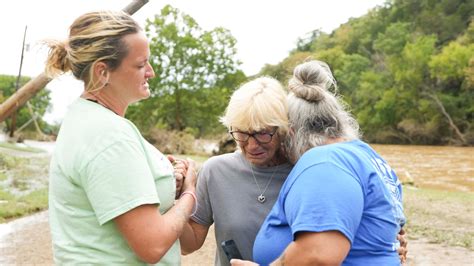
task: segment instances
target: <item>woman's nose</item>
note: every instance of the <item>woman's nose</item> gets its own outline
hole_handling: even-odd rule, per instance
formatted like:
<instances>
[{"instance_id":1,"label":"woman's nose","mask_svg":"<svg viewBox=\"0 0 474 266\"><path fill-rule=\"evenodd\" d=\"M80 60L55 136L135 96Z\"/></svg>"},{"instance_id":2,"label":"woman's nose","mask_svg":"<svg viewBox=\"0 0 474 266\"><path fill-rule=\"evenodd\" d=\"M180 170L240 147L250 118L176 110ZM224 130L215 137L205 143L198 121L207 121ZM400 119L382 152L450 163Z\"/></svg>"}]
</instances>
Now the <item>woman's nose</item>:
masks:
<instances>
[{"instance_id":1,"label":"woman's nose","mask_svg":"<svg viewBox=\"0 0 474 266\"><path fill-rule=\"evenodd\" d=\"M247 143L248 147L255 147L260 146L260 143L256 140L254 136L250 136L248 140L247 139Z\"/></svg>"},{"instance_id":2,"label":"woman's nose","mask_svg":"<svg viewBox=\"0 0 474 266\"><path fill-rule=\"evenodd\" d=\"M151 78L155 77L155 73L150 63L148 61L147 66L148 64L148 69L146 73L147 77L146 75L147 78Z\"/></svg>"}]
</instances>

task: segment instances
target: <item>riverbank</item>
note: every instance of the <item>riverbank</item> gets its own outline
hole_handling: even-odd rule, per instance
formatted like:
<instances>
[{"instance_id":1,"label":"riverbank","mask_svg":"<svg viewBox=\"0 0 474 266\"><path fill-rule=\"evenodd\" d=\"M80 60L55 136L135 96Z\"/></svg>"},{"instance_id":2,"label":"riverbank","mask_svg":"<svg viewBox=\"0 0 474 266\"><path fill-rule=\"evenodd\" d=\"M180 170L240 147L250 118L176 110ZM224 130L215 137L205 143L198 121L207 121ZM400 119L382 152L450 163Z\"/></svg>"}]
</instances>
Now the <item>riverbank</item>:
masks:
<instances>
[{"instance_id":1,"label":"riverbank","mask_svg":"<svg viewBox=\"0 0 474 266\"><path fill-rule=\"evenodd\" d=\"M448 183L453 179L464 179L458 184L468 184L459 191L440 190L424 188L422 185L430 181L416 182L415 186L405 186L404 202L406 214L408 218L407 231L409 243L408 250L409 265L472 265L474 261L474 252L473 247L474 229L472 225L473 215L474 195L471 188L473 175L472 166L465 167L466 162L462 162L464 168L455 166L455 158L451 157L452 163L440 165L438 156L432 161L422 152L428 150L431 155L435 149L425 148L418 150L412 149L410 154L401 153L400 150L406 151L409 147L396 148L383 146L384 153L388 153L392 150L393 154L384 154L397 172L403 167L407 169L415 169L420 166L427 170L432 169L431 178L440 180ZM47 212L43 211L36 214L6 223L0 223L0 265L24 265L28 264L45 265L52 265L51 243L47 216ZM183 265L212 265L214 260L215 246L213 232L210 232L203 248L199 251L183 258ZM50 152L36 152L4 148L0 148L0 154L28 159L46 169ZM455 151L449 148L451 155L472 152L473 148ZM45 178L46 173L43 171L42 178L35 175L28 175L30 180ZM411 170L414 174L415 180L422 180L415 170ZM0 193L0 216L4 205ZM444 176L454 167L454 176ZM444 154L443 147L439 147L436 153ZM414 163L413 156L420 159ZM425 156L423 163L418 162ZM43 146L49 144L41 142ZM456 188L450 185L449 189Z\"/></svg>"}]
</instances>

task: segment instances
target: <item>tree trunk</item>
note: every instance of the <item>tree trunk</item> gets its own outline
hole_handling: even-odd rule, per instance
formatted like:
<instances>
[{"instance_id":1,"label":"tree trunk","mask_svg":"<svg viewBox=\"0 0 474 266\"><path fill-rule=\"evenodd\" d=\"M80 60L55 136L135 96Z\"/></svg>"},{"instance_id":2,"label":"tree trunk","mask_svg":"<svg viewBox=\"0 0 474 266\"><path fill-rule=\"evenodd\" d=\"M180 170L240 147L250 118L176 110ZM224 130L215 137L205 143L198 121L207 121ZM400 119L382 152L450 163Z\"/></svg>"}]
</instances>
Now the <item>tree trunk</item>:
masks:
<instances>
[{"instance_id":1,"label":"tree trunk","mask_svg":"<svg viewBox=\"0 0 474 266\"><path fill-rule=\"evenodd\" d=\"M122 10L127 13L131 15L132 15L148 2L150 0L133 0L131 3L124 8Z\"/></svg>"},{"instance_id":2,"label":"tree trunk","mask_svg":"<svg viewBox=\"0 0 474 266\"><path fill-rule=\"evenodd\" d=\"M434 100L434 101L438 106L441 112L445 117L447 119L450 126L461 141L463 145L467 145L467 142L463 135L459 129L454 123L451 117L444 107L443 103L442 103L434 93L427 93L425 94Z\"/></svg>"},{"instance_id":3,"label":"tree trunk","mask_svg":"<svg viewBox=\"0 0 474 266\"><path fill-rule=\"evenodd\" d=\"M175 118L176 128L178 131L182 131L183 129L182 121L181 116L181 100L180 89L178 88L176 88L175 93L175 109L176 107L175 114Z\"/></svg>"},{"instance_id":4,"label":"tree trunk","mask_svg":"<svg viewBox=\"0 0 474 266\"><path fill-rule=\"evenodd\" d=\"M47 84L52 80L43 73L41 74L27 83L21 88L7 99L5 102L0 105L0 122L4 121L8 117L20 107L22 106Z\"/></svg>"},{"instance_id":5,"label":"tree trunk","mask_svg":"<svg viewBox=\"0 0 474 266\"><path fill-rule=\"evenodd\" d=\"M0 105L0 122L3 122L7 118L14 112L23 105L30 99L39 91L45 87L51 80L51 79L46 76L44 72L35 78L31 80L16 92L9 97L5 102ZM150 0L134 0L122 10L128 14L132 15Z\"/></svg>"}]
</instances>

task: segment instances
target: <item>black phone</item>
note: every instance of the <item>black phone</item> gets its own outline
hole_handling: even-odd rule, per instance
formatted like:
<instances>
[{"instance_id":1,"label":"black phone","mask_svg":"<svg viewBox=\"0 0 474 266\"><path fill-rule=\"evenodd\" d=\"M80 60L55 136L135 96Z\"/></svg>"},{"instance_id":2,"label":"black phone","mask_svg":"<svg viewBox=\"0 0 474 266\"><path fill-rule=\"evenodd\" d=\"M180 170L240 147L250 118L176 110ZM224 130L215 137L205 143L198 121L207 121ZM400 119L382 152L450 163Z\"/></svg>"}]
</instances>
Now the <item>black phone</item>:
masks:
<instances>
[{"instance_id":1,"label":"black phone","mask_svg":"<svg viewBox=\"0 0 474 266\"><path fill-rule=\"evenodd\" d=\"M241 254L240 253L234 240L228 240L221 242L221 246L225 253L229 261L232 259L243 259Z\"/></svg>"}]
</instances>

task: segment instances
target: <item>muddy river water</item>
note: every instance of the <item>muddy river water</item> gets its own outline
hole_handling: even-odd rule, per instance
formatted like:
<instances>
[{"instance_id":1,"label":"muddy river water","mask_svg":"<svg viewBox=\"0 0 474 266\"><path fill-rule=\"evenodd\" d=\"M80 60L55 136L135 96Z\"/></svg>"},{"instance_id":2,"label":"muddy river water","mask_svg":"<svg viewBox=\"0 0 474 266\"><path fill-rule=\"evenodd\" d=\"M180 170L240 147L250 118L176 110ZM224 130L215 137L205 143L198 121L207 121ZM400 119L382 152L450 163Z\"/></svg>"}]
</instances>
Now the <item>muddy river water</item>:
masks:
<instances>
[{"instance_id":1,"label":"muddy river water","mask_svg":"<svg viewBox=\"0 0 474 266\"><path fill-rule=\"evenodd\" d=\"M405 145L370 145L385 158L401 180L407 182L413 182L415 186L426 188L454 191L465 191L474 192L474 147L427 146Z\"/></svg>"}]
</instances>

